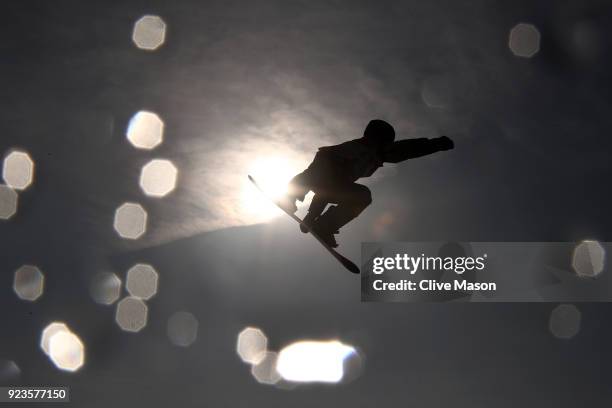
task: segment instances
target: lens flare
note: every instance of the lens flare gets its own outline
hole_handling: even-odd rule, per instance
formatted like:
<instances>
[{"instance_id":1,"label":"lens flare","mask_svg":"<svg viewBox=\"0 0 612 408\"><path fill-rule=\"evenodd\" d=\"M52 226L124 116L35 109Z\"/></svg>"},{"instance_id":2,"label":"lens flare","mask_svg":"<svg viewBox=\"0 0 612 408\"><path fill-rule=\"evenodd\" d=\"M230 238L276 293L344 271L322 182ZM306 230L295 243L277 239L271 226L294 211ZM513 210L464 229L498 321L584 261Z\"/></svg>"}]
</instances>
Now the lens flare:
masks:
<instances>
[{"instance_id":1,"label":"lens flare","mask_svg":"<svg viewBox=\"0 0 612 408\"><path fill-rule=\"evenodd\" d=\"M158 146L163 141L164 123L160 117L155 113L147 111L140 111L134 115L129 122L126 136L130 143L136 148L150 150Z\"/></svg>"},{"instance_id":2,"label":"lens flare","mask_svg":"<svg viewBox=\"0 0 612 408\"><path fill-rule=\"evenodd\" d=\"M252 327L247 327L239 333L236 348L237 353L244 362L250 364L258 364L265 358L266 354L268 341L266 336L260 329Z\"/></svg>"},{"instance_id":3,"label":"lens flare","mask_svg":"<svg viewBox=\"0 0 612 408\"><path fill-rule=\"evenodd\" d=\"M40 346L42 350L43 350L45 354L49 355L50 351L50 339L56 334L60 332L68 332L70 331L65 323L61 322L53 322L46 326L42 333L40 342Z\"/></svg>"},{"instance_id":4,"label":"lens flare","mask_svg":"<svg viewBox=\"0 0 612 408\"><path fill-rule=\"evenodd\" d=\"M508 46L515 56L526 58L531 58L539 52L540 48L540 42L541 36L539 30L532 24L520 23L511 29Z\"/></svg>"},{"instance_id":5,"label":"lens flare","mask_svg":"<svg viewBox=\"0 0 612 408\"><path fill-rule=\"evenodd\" d=\"M21 151L12 151L5 159L3 165L3 178L6 184L12 188L17 190L21 190L25 189L31 185L33 181L34 169L34 162L28 153Z\"/></svg>"},{"instance_id":6,"label":"lens flare","mask_svg":"<svg viewBox=\"0 0 612 408\"><path fill-rule=\"evenodd\" d=\"M149 51L153 51L159 48L164 43L166 34L166 24L161 17L153 15L145 15L138 20L134 25L132 39L134 43L138 48Z\"/></svg>"},{"instance_id":7,"label":"lens flare","mask_svg":"<svg viewBox=\"0 0 612 408\"><path fill-rule=\"evenodd\" d=\"M16 214L17 210L18 200L18 196L16 192L9 186L0 184L0 219L4 220L8 220Z\"/></svg>"},{"instance_id":8,"label":"lens flare","mask_svg":"<svg viewBox=\"0 0 612 408\"><path fill-rule=\"evenodd\" d=\"M155 197L164 197L175 189L176 185L178 171L176 167L171 161L162 159L154 159L149 162L142 168L140 178L140 187L147 195Z\"/></svg>"},{"instance_id":9,"label":"lens flare","mask_svg":"<svg viewBox=\"0 0 612 408\"><path fill-rule=\"evenodd\" d=\"M38 267L31 265L24 265L15 272L13 289L20 299L30 301L35 301L43 294L44 284L44 276Z\"/></svg>"},{"instance_id":10,"label":"lens flare","mask_svg":"<svg viewBox=\"0 0 612 408\"><path fill-rule=\"evenodd\" d=\"M187 347L194 343L197 337L198 327L199 323L193 314L185 311L175 312L168 320L167 329L168 338L174 345L182 347Z\"/></svg>"},{"instance_id":11,"label":"lens flare","mask_svg":"<svg viewBox=\"0 0 612 408\"><path fill-rule=\"evenodd\" d=\"M117 305L115 320L122 330L135 333L140 331L147 325L148 309L145 303L141 299L133 297L127 297L120 301Z\"/></svg>"},{"instance_id":12,"label":"lens flare","mask_svg":"<svg viewBox=\"0 0 612 408\"><path fill-rule=\"evenodd\" d=\"M554 308L550 315L549 328L554 337L561 339L571 339L579 333L581 324L581 312L577 307L571 304L561 304Z\"/></svg>"},{"instance_id":13,"label":"lens flare","mask_svg":"<svg viewBox=\"0 0 612 408\"><path fill-rule=\"evenodd\" d=\"M137 264L128 270L126 282L126 290L134 297L147 300L154 296L157 292L158 286L158 274L152 266L147 264Z\"/></svg>"},{"instance_id":14,"label":"lens flare","mask_svg":"<svg viewBox=\"0 0 612 408\"><path fill-rule=\"evenodd\" d=\"M114 223L114 228L121 237L127 239L139 239L146 231L147 218L148 216L146 211L140 204L127 202L118 207L115 212Z\"/></svg>"},{"instance_id":15,"label":"lens flare","mask_svg":"<svg viewBox=\"0 0 612 408\"><path fill-rule=\"evenodd\" d=\"M19 367L14 361L10 360L0 360L0 383L4 385L11 382L16 380L20 377L21 373L21 369Z\"/></svg>"},{"instance_id":16,"label":"lens flare","mask_svg":"<svg viewBox=\"0 0 612 408\"><path fill-rule=\"evenodd\" d=\"M574 250L572 260L572 266L575 271L580 277L595 278L599 276L603 270L605 265L605 250L599 242L590 240L585 240L578 245Z\"/></svg>"},{"instance_id":17,"label":"lens flare","mask_svg":"<svg viewBox=\"0 0 612 408\"><path fill-rule=\"evenodd\" d=\"M59 331L52 336L49 341L49 356L53 363L61 370L73 372L79 370L83 365L85 360L84 351L84 345L78 336L72 332L68 331Z\"/></svg>"},{"instance_id":18,"label":"lens flare","mask_svg":"<svg viewBox=\"0 0 612 408\"><path fill-rule=\"evenodd\" d=\"M112 304L117 301L120 295L122 282L117 275L111 272L103 272L95 275L92 279L90 286L90 293L94 301L99 304L108 305Z\"/></svg>"},{"instance_id":19,"label":"lens flare","mask_svg":"<svg viewBox=\"0 0 612 408\"><path fill-rule=\"evenodd\" d=\"M331 341L301 341L291 344L280 351L277 363L277 369L284 380L296 382L317 382L336 383L342 380L344 376L344 365L347 358L356 353L355 349L336 340Z\"/></svg>"},{"instance_id":20,"label":"lens flare","mask_svg":"<svg viewBox=\"0 0 612 408\"><path fill-rule=\"evenodd\" d=\"M279 199L287 192L288 183L294 175L298 173L297 169L289 161L282 158L274 157L269 157L257 160L250 165L247 173L253 176L269 198L266 197L249 182L245 176L243 181L242 206L246 212L256 215L262 219L268 219L283 213L268 198Z\"/></svg>"},{"instance_id":21,"label":"lens flare","mask_svg":"<svg viewBox=\"0 0 612 408\"><path fill-rule=\"evenodd\" d=\"M281 380L281 376L278 372L276 367L278 355L276 352L266 352L263 359L259 363L252 366L251 369L251 374L259 383L271 385L276 384Z\"/></svg>"}]
</instances>

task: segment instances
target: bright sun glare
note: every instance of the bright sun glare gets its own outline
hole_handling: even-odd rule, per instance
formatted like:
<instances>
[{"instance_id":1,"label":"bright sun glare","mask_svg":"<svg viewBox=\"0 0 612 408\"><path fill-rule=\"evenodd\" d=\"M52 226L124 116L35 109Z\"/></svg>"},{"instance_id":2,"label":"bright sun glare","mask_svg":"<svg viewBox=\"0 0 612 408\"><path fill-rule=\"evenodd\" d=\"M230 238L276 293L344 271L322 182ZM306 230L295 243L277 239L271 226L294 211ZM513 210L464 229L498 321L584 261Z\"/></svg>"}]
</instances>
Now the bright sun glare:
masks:
<instances>
[{"instance_id":1,"label":"bright sun glare","mask_svg":"<svg viewBox=\"0 0 612 408\"><path fill-rule=\"evenodd\" d=\"M281 198L287 191L287 187L288 183L294 175L298 173L297 169L289 160L277 157L260 157L248 167L248 172L258 183L270 198L277 199ZM258 219L269 219L282 213L279 209L254 186L246 179L242 195L242 203L246 211L253 215Z\"/></svg>"}]
</instances>

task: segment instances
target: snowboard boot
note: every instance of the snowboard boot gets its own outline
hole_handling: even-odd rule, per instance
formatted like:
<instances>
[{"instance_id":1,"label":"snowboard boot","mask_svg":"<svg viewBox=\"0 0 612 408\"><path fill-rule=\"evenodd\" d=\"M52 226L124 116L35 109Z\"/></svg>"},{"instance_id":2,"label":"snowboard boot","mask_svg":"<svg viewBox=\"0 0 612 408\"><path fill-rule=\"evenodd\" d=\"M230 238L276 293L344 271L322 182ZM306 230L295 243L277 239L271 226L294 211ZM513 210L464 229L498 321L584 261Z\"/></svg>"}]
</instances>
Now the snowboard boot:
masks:
<instances>
[{"instance_id":1,"label":"snowboard boot","mask_svg":"<svg viewBox=\"0 0 612 408\"><path fill-rule=\"evenodd\" d=\"M338 243L336 241L334 234L339 231L334 232L330 230L324 225L315 222L312 229L318 237L326 243L329 247L334 248L338 247Z\"/></svg>"},{"instance_id":2,"label":"snowboard boot","mask_svg":"<svg viewBox=\"0 0 612 408\"><path fill-rule=\"evenodd\" d=\"M315 194L310 205L307 215L304 217L303 222L308 228L301 224L300 225L300 229L303 233L307 233L312 226L316 223L316 221L321 215L325 209L329 202L322 196L318 194Z\"/></svg>"},{"instance_id":3,"label":"snowboard boot","mask_svg":"<svg viewBox=\"0 0 612 408\"><path fill-rule=\"evenodd\" d=\"M338 244L335 239L334 235L339 233L339 229L343 224L339 224L342 222L342 218L337 206L331 206L325 213L316 219L312 227L315 233L326 243L332 248L336 248Z\"/></svg>"},{"instance_id":4,"label":"snowboard boot","mask_svg":"<svg viewBox=\"0 0 612 408\"><path fill-rule=\"evenodd\" d=\"M300 229L302 233L308 233L315 223L318 216L311 212L309 212L304 218L302 222L304 223L300 224ZM305 227L308 226L308 228ZM302 224L307 224L305 225Z\"/></svg>"}]
</instances>

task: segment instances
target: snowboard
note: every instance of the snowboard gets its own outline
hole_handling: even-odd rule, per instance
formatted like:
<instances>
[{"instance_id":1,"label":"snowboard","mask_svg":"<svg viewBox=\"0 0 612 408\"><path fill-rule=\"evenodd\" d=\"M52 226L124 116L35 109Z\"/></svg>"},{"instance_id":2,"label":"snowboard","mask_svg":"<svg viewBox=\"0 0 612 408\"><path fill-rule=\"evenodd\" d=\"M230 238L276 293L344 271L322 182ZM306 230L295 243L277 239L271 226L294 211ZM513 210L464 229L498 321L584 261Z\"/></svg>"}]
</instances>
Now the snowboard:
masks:
<instances>
[{"instance_id":1,"label":"snowboard","mask_svg":"<svg viewBox=\"0 0 612 408\"><path fill-rule=\"evenodd\" d=\"M326 243L314 232L299 218L295 214L291 213L283 208L278 202L267 195L252 176L248 175L248 178L260 192L273 202L274 204L300 225L307 229L310 233L331 255L347 269L351 272L356 274L360 273L358 266L335 250Z\"/></svg>"}]
</instances>

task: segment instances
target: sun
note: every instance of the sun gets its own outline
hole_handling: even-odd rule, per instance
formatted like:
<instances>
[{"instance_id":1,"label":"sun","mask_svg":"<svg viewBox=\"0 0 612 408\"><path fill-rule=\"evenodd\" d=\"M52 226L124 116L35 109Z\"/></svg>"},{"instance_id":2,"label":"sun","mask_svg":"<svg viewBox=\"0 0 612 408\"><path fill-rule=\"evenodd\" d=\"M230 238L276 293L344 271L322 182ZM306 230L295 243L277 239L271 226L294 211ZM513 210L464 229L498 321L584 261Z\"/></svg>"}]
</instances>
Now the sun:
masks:
<instances>
[{"instance_id":1,"label":"sun","mask_svg":"<svg viewBox=\"0 0 612 408\"><path fill-rule=\"evenodd\" d=\"M254 177L265 192L267 196L273 199L280 199L287 191L288 184L292 177L298 173L297 166L293 165L291 161L287 159L279 157L270 156L268 157L261 157L257 159L248 166L248 174ZM283 213L272 202L259 191L246 179L241 196L242 205L245 211L258 220L264 220L272 218Z\"/></svg>"}]
</instances>

